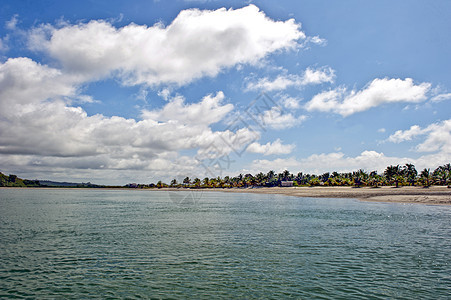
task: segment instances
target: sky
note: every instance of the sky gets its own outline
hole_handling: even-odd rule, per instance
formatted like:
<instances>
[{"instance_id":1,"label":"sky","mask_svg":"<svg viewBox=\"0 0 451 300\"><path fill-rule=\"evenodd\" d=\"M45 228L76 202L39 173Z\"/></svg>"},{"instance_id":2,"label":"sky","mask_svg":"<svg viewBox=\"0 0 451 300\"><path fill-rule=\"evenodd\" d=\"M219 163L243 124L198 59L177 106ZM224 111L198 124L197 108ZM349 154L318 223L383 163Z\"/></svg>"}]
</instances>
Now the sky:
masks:
<instances>
[{"instance_id":1,"label":"sky","mask_svg":"<svg viewBox=\"0 0 451 300\"><path fill-rule=\"evenodd\" d=\"M327 1L323 0L277 1L166 1L138 0L62 1L0 0L0 171L25 178L105 184L149 183L174 179L234 176L241 174L288 170L293 173L351 172L360 169L382 173L388 165L413 163L418 170L437 167L451 161L451 36L450 1L397 0L393 1Z\"/></svg>"}]
</instances>

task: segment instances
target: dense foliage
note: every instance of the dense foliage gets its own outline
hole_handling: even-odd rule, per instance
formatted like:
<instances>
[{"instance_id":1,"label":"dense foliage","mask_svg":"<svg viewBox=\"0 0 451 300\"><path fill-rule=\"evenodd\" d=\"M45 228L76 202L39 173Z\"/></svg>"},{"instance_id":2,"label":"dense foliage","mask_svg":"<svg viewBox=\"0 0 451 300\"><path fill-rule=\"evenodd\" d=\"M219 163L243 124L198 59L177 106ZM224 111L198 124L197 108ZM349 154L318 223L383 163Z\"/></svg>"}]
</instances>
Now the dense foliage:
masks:
<instances>
[{"instance_id":1,"label":"dense foliage","mask_svg":"<svg viewBox=\"0 0 451 300\"><path fill-rule=\"evenodd\" d=\"M50 187L85 188L93 188L106 187L98 185L87 182L89 183L76 183L60 182L56 182L45 180L39 181L41 180L32 180L22 179L16 176L11 174L8 176L0 172L0 187Z\"/></svg>"},{"instance_id":2,"label":"dense foliage","mask_svg":"<svg viewBox=\"0 0 451 300\"><path fill-rule=\"evenodd\" d=\"M192 179L188 177L184 178L181 183L174 179L169 184L159 181L155 184L129 184L124 187L131 188L162 188L166 187L203 188L262 187L268 187L281 186L283 182L290 182L295 186L350 186L359 187L368 186L372 187L387 186L411 186L420 185L426 187L433 185L439 185L451 187L451 164L448 163L435 169L431 173L430 169L424 169L419 173L413 164L407 164L403 166L397 165L389 165L382 174L378 174L376 171L368 172L361 169L357 171L345 173L329 172L320 175L299 173L294 174L286 170L278 174L271 170L265 174L261 172L255 175L249 174L240 174L234 177L225 176L224 178L218 177L200 179L196 178ZM0 172L0 187L58 187L91 188L108 187L87 183L62 183L47 181L30 180L18 178L16 175L5 175Z\"/></svg>"},{"instance_id":3,"label":"dense foliage","mask_svg":"<svg viewBox=\"0 0 451 300\"><path fill-rule=\"evenodd\" d=\"M10 174L12 175L7 176L0 172L0 186L7 187L33 187L40 186L39 181L29 180L19 178L15 175Z\"/></svg>"},{"instance_id":4,"label":"dense foliage","mask_svg":"<svg viewBox=\"0 0 451 300\"><path fill-rule=\"evenodd\" d=\"M265 174L261 172L255 175L250 174L240 175L233 177L228 176L212 178L207 177L203 179L186 177L181 183L174 179L168 184L159 181L157 184L146 185L140 185L137 187L155 187L159 188L166 187L212 188L249 187L268 187L281 186L282 181L291 181L294 186L352 186L359 187L368 186L372 187L387 186L409 186L420 185L426 187L433 185L451 185L451 164L442 165L431 172L429 168L418 172L413 164L407 164L403 166L397 165L388 166L382 174L378 174L376 171L368 172L361 169L357 171L345 173L329 172L320 175L299 173L293 174L286 170L278 174L271 170Z\"/></svg>"}]
</instances>

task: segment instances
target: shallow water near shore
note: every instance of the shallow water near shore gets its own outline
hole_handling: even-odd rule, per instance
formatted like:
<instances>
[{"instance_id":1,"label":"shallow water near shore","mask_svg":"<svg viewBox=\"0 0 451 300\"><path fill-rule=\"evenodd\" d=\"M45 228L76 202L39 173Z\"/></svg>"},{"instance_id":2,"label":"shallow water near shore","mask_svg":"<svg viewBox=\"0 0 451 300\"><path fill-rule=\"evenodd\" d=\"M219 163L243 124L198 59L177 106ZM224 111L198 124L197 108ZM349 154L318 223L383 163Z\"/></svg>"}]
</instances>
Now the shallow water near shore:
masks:
<instances>
[{"instance_id":1,"label":"shallow water near shore","mask_svg":"<svg viewBox=\"0 0 451 300\"><path fill-rule=\"evenodd\" d=\"M372 203L349 199L318 199L271 195L210 192L204 193L185 191L177 192L104 190L38 189L0 189L0 298L18 297L75 299L84 298L287 298L351 299L355 298L448 299L451 294L451 207L389 203Z\"/></svg>"}]
</instances>

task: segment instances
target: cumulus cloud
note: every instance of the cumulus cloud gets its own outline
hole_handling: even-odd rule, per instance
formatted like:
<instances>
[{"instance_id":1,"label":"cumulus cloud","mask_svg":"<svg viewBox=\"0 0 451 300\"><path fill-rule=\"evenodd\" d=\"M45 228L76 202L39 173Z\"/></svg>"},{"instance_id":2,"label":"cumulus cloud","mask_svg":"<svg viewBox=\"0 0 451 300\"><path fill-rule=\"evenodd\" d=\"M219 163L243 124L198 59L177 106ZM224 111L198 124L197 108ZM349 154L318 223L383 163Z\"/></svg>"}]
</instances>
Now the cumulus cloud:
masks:
<instances>
[{"instance_id":1,"label":"cumulus cloud","mask_svg":"<svg viewBox=\"0 0 451 300\"><path fill-rule=\"evenodd\" d=\"M267 91L284 90L290 87L300 88L307 85L314 84L319 84L327 82L332 83L335 78L335 72L332 68L328 67L324 67L316 69L311 68L307 68L302 75L293 75L295 74L281 75L277 76L276 78L272 80L267 77L262 78L255 82L251 82L247 84L246 89L251 90Z\"/></svg>"},{"instance_id":2,"label":"cumulus cloud","mask_svg":"<svg viewBox=\"0 0 451 300\"><path fill-rule=\"evenodd\" d=\"M309 111L313 111L332 112L340 114L345 117L355 113L364 111L377 106L388 103L405 102L419 103L427 98L427 94L431 87L430 83L415 84L411 78L401 79L392 79L384 78L382 79L375 79L363 89L359 91L353 90L349 92L346 88L341 87L333 90L323 92L314 96L304 107Z\"/></svg>"},{"instance_id":3,"label":"cumulus cloud","mask_svg":"<svg viewBox=\"0 0 451 300\"><path fill-rule=\"evenodd\" d=\"M284 95L280 101L281 105L286 108L289 109L293 109L293 110L301 108L300 107L300 102L302 99L294 97L285 96Z\"/></svg>"},{"instance_id":4,"label":"cumulus cloud","mask_svg":"<svg viewBox=\"0 0 451 300\"><path fill-rule=\"evenodd\" d=\"M158 96L162 97L164 100L168 100L170 96L171 92L168 88L165 88L163 89L158 92Z\"/></svg>"},{"instance_id":5,"label":"cumulus cloud","mask_svg":"<svg viewBox=\"0 0 451 300\"><path fill-rule=\"evenodd\" d=\"M422 156L418 158L414 158L387 156L384 153L370 150L366 150L356 156L347 156L341 152L314 154L306 158L301 159L297 159L293 157L287 158L279 158L272 160L261 159L255 160L250 164L249 169L252 173L265 172L272 170L279 172L286 170L293 172L300 172L314 174L318 175L327 172L337 171L338 172L350 172L362 169L369 171L376 171L381 174L387 166L410 163L414 164L418 170L425 168L434 168L449 162L449 154L442 153L438 153Z\"/></svg>"},{"instance_id":6,"label":"cumulus cloud","mask_svg":"<svg viewBox=\"0 0 451 300\"><path fill-rule=\"evenodd\" d=\"M117 169L149 170L162 169L164 165L169 166L178 161L178 151L193 149L210 151L213 144L224 153L229 153L235 150L231 145L237 149L255 140L256 136L249 130L245 128L235 131L214 131L209 127L209 123L219 121L211 119L195 120L189 119L204 109L211 115L222 118L231 106L217 104L213 97L207 96L201 102L181 107L176 105L184 115L179 118L168 119L167 108L147 112L147 116L139 121L116 116L108 117L101 115L88 116L86 112L79 107L71 107L59 100L30 103L18 109L14 115L0 111L0 127L7 130L0 130L0 152L2 156L21 155L30 159L29 163L34 166L64 168ZM170 101L167 106L174 106ZM171 153L174 157L168 158ZM216 103L210 107L211 102Z\"/></svg>"},{"instance_id":7,"label":"cumulus cloud","mask_svg":"<svg viewBox=\"0 0 451 300\"><path fill-rule=\"evenodd\" d=\"M281 154L288 154L292 152L295 146L295 145L292 144L284 145L280 139L276 139L273 143L269 142L263 145L258 143L259 142L255 142L249 145L246 150L247 152L256 153L262 154L266 156L268 155Z\"/></svg>"},{"instance_id":8,"label":"cumulus cloud","mask_svg":"<svg viewBox=\"0 0 451 300\"><path fill-rule=\"evenodd\" d=\"M451 119L440 122L431 124L423 129L420 126L416 125L411 126L408 130L398 130L393 134L389 136L388 141L396 143L412 140L414 138L422 136L426 136L424 141L416 146L416 150L420 152L432 152L439 151L442 153L451 154Z\"/></svg>"},{"instance_id":9,"label":"cumulus cloud","mask_svg":"<svg viewBox=\"0 0 451 300\"><path fill-rule=\"evenodd\" d=\"M261 125L264 127L268 127L272 129L276 129L278 130L290 128L294 127L300 124L305 120L306 120L307 116L303 115L297 116L291 113L285 112L278 107L272 107L271 109L263 112L259 117L261 121Z\"/></svg>"},{"instance_id":10,"label":"cumulus cloud","mask_svg":"<svg viewBox=\"0 0 451 300\"><path fill-rule=\"evenodd\" d=\"M60 168L66 167L100 169L132 169L151 170L168 163L167 155L173 153L172 161L177 161L178 151L186 149L206 149L213 143L234 142L236 147L240 145L237 141L251 142L251 133L246 128L234 132L228 131L213 131L210 125L220 121L233 109L233 105L221 103L225 97L222 92L205 96L201 101L188 104L180 97L173 98L160 109L142 111L142 120L128 119L118 116L108 117L98 114L89 116L81 107L71 106L72 102L90 102L95 101L91 96L80 95L75 84L77 77L68 76L56 69L35 62L27 58L14 58L0 65L0 140L0 152L3 157L21 156L29 158L29 163L34 166L43 166L57 163ZM66 101L67 97L75 101Z\"/></svg>"},{"instance_id":11,"label":"cumulus cloud","mask_svg":"<svg viewBox=\"0 0 451 300\"><path fill-rule=\"evenodd\" d=\"M253 4L236 10L222 8L214 11L193 9L181 11L169 26L158 23L150 27L143 25L131 24L117 29L110 23L102 20L73 25L64 25L60 29L46 24L34 29L29 36L29 44L32 49L46 52L61 63L63 69L83 77L87 80L114 75L120 78L125 85L145 84L150 85L168 84L173 83L182 85L204 76L216 76L222 69L242 64L255 64L267 55L276 51L287 50L297 47L298 41L306 37L294 19L283 21L275 21L270 19Z\"/></svg>"},{"instance_id":12,"label":"cumulus cloud","mask_svg":"<svg viewBox=\"0 0 451 300\"><path fill-rule=\"evenodd\" d=\"M171 84L182 85L204 76L214 76L224 69L245 64L257 64L269 54L299 47L298 41L306 38L295 20L275 21L270 19L253 4L240 9L220 9L212 11L192 9L183 11L167 26L159 23L152 26L131 24L117 29L110 21L98 20L73 25L63 22L55 26L47 24L41 25L28 32L28 45L32 50L45 52L51 62L51 67L23 57L11 58L0 64L0 162L1 166L26 173L32 169L43 173L80 175L89 174L95 179L98 173L114 176L111 170L122 170L125 177L132 170L144 176L150 171L157 176L173 174L177 171L195 173L194 169L199 167L199 158L210 158L245 150L247 146L260 138L260 133L247 127L233 130L213 130L211 125L224 119L235 107L231 104L227 104L223 93L210 94L197 102L190 102L181 96L171 97ZM125 85L142 85L138 96L145 100L148 86L165 85L158 94L168 102L162 107L142 111L139 119L130 119L117 116L107 117L101 114L90 115L77 104L97 102L93 97L82 93L86 83L113 76ZM293 116L274 113L268 123L277 127L283 121L285 125L294 123ZM197 157L180 156L183 150L197 150ZM6 24L11 30L17 26L17 16ZM288 147L277 141L272 144L268 153L279 147Z\"/></svg>"},{"instance_id":13,"label":"cumulus cloud","mask_svg":"<svg viewBox=\"0 0 451 300\"><path fill-rule=\"evenodd\" d=\"M415 149L420 152L425 152L427 153L416 158L388 156L383 153L372 150L366 150L356 156L348 156L341 152L323 153L310 155L309 157L298 159L294 157L284 158L277 158L273 160L262 159L254 160L250 165L248 169L255 173L261 172L266 172L273 169L278 173L286 169L295 172L299 172L319 174L332 171L343 172L349 172L361 169L368 171L377 171L381 174L387 166L410 163L414 164L418 170L425 168L433 168L448 163L451 155L451 119L440 122L431 124L423 128L416 125L404 131L397 131L387 139L392 142L398 142L407 141L417 137L422 137L425 139L417 145Z\"/></svg>"},{"instance_id":14,"label":"cumulus cloud","mask_svg":"<svg viewBox=\"0 0 451 300\"><path fill-rule=\"evenodd\" d=\"M418 125L414 125L408 130L404 130L406 131L399 130L397 131L388 138L388 141L395 143L399 143L401 142L410 140L418 135L423 133L423 131Z\"/></svg>"},{"instance_id":15,"label":"cumulus cloud","mask_svg":"<svg viewBox=\"0 0 451 300\"><path fill-rule=\"evenodd\" d=\"M0 103L2 106L2 110L6 110L11 105L17 106L51 98L66 96L70 97L76 95L76 89L72 79L63 75L61 71L35 62L28 58L21 57L17 58L10 58L4 63L0 63ZM4 105L8 102L8 106Z\"/></svg>"},{"instance_id":16,"label":"cumulus cloud","mask_svg":"<svg viewBox=\"0 0 451 300\"><path fill-rule=\"evenodd\" d=\"M186 124L202 124L209 125L217 122L223 119L226 114L233 110L234 106L231 104L220 105L225 96L224 96L223 92L218 92L215 96L209 95L203 98L201 102L187 105L184 98L180 96L174 98L160 110L149 111L145 109L142 113L142 117L145 119L151 119L157 121L165 121L176 120L179 122Z\"/></svg>"},{"instance_id":17,"label":"cumulus cloud","mask_svg":"<svg viewBox=\"0 0 451 300\"><path fill-rule=\"evenodd\" d=\"M32 155L11 155L0 155L0 163L3 172L10 169L15 174L19 174L25 178L35 179L38 173L38 179L49 179L63 181L85 182L89 181L101 184L123 184L129 182L149 183L157 179L168 179L168 173L172 176L186 176L186 174L201 174L196 161L191 158L184 156L175 156L175 155L144 160L140 161L135 158L131 158L127 160L118 160L105 155L77 158L67 157L63 158L59 157L51 157Z\"/></svg>"}]
</instances>

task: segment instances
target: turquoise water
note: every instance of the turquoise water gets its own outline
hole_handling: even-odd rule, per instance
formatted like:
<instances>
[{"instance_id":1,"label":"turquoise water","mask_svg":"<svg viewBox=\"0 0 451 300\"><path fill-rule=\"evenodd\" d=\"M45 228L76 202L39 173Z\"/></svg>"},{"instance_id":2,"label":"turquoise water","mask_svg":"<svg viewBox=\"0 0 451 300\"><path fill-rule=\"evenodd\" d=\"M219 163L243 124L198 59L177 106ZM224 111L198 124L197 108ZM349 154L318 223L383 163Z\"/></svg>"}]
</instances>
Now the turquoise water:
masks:
<instances>
[{"instance_id":1,"label":"turquoise water","mask_svg":"<svg viewBox=\"0 0 451 300\"><path fill-rule=\"evenodd\" d=\"M210 192L201 193L145 191L83 190L49 190L1 189L0 194L0 298L18 297L75 299L84 298L227 298L380 299L451 299L451 207L360 202L352 199L314 199L283 196Z\"/></svg>"}]
</instances>

